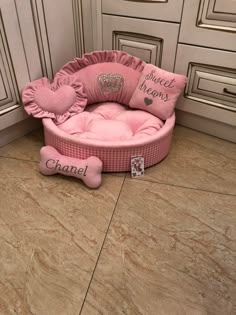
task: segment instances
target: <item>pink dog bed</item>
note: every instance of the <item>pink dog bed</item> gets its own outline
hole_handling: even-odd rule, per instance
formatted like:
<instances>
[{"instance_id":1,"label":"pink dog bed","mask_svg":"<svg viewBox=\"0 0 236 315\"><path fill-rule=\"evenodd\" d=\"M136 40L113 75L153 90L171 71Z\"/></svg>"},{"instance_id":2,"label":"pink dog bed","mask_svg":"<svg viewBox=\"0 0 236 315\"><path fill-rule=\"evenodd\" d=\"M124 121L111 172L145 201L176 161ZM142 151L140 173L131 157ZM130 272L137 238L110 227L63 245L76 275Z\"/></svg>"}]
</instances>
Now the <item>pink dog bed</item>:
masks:
<instances>
[{"instance_id":1,"label":"pink dog bed","mask_svg":"<svg viewBox=\"0 0 236 315\"><path fill-rule=\"evenodd\" d=\"M120 51L103 51L86 54L82 58L78 58L64 66L56 75L52 84L45 78L29 83L23 91L22 96L26 111L35 117L43 118L46 145L50 145L64 155L81 159L85 159L91 156L97 156L103 163L103 171L112 172L129 171L131 167L131 156L143 156L146 167L156 164L164 158L169 152L175 120L174 107L178 97L185 86L186 80L184 76L168 72L148 64L137 58Z\"/></svg>"}]
</instances>

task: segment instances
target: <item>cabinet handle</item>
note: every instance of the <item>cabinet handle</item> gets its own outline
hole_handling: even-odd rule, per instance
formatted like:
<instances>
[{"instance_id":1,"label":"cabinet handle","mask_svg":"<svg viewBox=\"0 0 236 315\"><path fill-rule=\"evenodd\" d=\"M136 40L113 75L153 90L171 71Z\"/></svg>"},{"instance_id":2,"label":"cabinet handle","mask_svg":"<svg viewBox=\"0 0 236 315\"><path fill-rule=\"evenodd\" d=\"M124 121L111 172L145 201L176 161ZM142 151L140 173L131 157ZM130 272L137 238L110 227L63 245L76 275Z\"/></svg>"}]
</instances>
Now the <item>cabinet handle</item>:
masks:
<instances>
[{"instance_id":1,"label":"cabinet handle","mask_svg":"<svg viewBox=\"0 0 236 315\"><path fill-rule=\"evenodd\" d=\"M231 95L236 96L236 92L233 92L229 91L226 87L225 89L224 87L223 92Z\"/></svg>"}]
</instances>

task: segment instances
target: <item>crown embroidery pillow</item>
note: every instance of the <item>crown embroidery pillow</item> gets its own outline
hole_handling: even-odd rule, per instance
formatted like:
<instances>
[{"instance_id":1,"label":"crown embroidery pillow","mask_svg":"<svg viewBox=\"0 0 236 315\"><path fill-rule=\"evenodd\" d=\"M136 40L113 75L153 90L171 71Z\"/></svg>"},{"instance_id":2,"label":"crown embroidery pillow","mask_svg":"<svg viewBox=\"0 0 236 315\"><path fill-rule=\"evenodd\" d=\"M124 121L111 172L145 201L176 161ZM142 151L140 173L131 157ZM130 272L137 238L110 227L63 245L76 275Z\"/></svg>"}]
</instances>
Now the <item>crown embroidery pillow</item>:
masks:
<instances>
[{"instance_id":1,"label":"crown embroidery pillow","mask_svg":"<svg viewBox=\"0 0 236 315\"><path fill-rule=\"evenodd\" d=\"M153 114L159 118L165 120L170 117L174 110L175 105L179 96L183 90L185 86L187 79L184 75L175 74L175 73L168 72L153 65L147 64L144 69L141 76L138 84L133 94L129 103L129 107L141 109L149 112Z\"/></svg>"}]
</instances>

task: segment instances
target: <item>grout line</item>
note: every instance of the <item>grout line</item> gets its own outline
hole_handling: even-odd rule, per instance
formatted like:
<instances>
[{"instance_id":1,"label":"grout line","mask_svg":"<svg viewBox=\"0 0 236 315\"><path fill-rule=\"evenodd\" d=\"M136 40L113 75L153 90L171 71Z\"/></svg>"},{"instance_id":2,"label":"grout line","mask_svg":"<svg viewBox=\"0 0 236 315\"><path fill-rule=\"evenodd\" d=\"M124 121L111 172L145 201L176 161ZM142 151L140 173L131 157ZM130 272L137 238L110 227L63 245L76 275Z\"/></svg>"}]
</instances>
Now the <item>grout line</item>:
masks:
<instances>
[{"instance_id":1,"label":"grout line","mask_svg":"<svg viewBox=\"0 0 236 315\"><path fill-rule=\"evenodd\" d=\"M126 176L130 173L127 172L124 176L124 181L127 179L132 180L138 182L146 182L163 185L174 187L177 187L186 189L193 190L218 194L229 196L236 197L236 194L226 193L215 191L204 189L179 185L166 182L161 182L153 180L147 179L134 179ZM0 154L0 159L11 159L13 160L26 162L39 163L40 161L31 160L27 160L13 157L1 156ZM119 177L119 176L112 174L109 175L115 177ZM123 182L121 190L123 187L124 182ZM119 194L117 201L118 203L119 196L120 196ZM110 173L104 173L104 174L108 174ZM115 207L116 209L116 206ZM115 209L114 210L115 212Z\"/></svg>"},{"instance_id":2,"label":"grout line","mask_svg":"<svg viewBox=\"0 0 236 315\"><path fill-rule=\"evenodd\" d=\"M102 244L97 260L93 271L92 274L87 290L85 294L85 296L80 310L79 315L83 314L82 313L83 308L86 301L89 290L94 277L95 272L97 268L98 263L100 259L101 254L106 240L107 238L108 233L110 229L111 224L113 220L114 215L117 207L117 205L119 201L121 193L123 189L124 184L126 179L126 175L125 174L123 181L118 197L116 202L114 208L110 221L108 225L108 227L103 241Z\"/></svg>"},{"instance_id":3,"label":"grout line","mask_svg":"<svg viewBox=\"0 0 236 315\"><path fill-rule=\"evenodd\" d=\"M0 159L10 159L18 161L30 162L35 163L39 163L39 161L31 160L23 159L12 157L4 156L0 155Z\"/></svg>"},{"instance_id":4,"label":"grout line","mask_svg":"<svg viewBox=\"0 0 236 315\"><path fill-rule=\"evenodd\" d=\"M190 187L175 184L160 182L152 180L148 180L142 179L143 180L129 178L127 179L133 180L137 182L142 182L158 184L168 186L182 188L186 189L199 191L212 193L217 194L219 194L229 196L236 197L236 194L234 194L219 192L205 189Z\"/></svg>"},{"instance_id":5,"label":"grout line","mask_svg":"<svg viewBox=\"0 0 236 315\"><path fill-rule=\"evenodd\" d=\"M29 162L32 163L30 162L37 164L41 163L39 162L41 161L31 160L23 159L14 157L4 156L0 155L0 159L9 159L17 161ZM113 177L122 177L113 173L111 174L108 172L104 172L106 173L102 173L102 175L109 175ZM127 174L124 174L124 179L126 178Z\"/></svg>"}]
</instances>

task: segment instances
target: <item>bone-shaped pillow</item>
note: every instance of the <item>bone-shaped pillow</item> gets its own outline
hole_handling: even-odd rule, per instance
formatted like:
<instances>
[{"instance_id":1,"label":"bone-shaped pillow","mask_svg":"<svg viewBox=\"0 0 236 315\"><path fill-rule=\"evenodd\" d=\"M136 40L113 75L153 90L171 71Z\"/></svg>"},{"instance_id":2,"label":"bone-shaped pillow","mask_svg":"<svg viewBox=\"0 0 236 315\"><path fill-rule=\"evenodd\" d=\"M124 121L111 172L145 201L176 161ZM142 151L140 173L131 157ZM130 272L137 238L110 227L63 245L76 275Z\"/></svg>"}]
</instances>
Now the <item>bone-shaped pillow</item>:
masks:
<instances>
[{"instance_id":1,"label":"bone-shaped pillow","mask_svg":"<svg viewBox=\"0 0 236 315\"><path fill-rule=\"evenodd\" d=\"M40 172L44 175L52 175L58 173L69 176L72 176L81 179L88 187L93 188L98 188L101 184L102 179L101 175L102 169L102 162L96 157L90 157L84 160L80 160L76 158L70 157L65 156L61 154L54 148L50 146L45 146L41 148L40 153L41 160L39 166Z\"/></svg>"}]
</instances>

